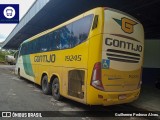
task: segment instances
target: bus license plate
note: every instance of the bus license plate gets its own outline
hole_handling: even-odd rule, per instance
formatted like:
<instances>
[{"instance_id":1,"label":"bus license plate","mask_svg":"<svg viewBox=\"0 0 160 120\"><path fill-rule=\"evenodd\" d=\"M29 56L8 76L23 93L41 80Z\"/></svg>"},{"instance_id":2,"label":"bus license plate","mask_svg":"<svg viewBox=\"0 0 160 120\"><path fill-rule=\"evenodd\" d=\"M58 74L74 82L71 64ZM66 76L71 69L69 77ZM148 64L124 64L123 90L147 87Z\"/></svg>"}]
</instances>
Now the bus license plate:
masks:
<instances>
[{"instance_id":1,"label":"bus license plate","mask_svg":"<svg viewBox=\"0 0 160 120\"><path fill-rule=\"evenodd\" d=\"M121 95L119 95L118 99L119 97L119 101L120 100L126 99L127 98L125 94Z\"/></svg>"}]
</instances>

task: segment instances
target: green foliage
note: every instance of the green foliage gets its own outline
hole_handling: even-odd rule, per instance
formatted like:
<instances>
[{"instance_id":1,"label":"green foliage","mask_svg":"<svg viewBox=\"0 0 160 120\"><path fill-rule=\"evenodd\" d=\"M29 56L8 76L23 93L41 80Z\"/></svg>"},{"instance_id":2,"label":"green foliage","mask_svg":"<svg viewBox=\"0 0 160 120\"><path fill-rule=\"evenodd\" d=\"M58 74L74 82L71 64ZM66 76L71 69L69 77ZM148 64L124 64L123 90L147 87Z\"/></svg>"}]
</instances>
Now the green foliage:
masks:
<instances>
[{"instance_id":1,"label":"green foliage","mask_svg":"<svg viewBox=\"0 0 160 120\"><path fill-rule=\"evenodd\" d=\"M4 62L5 60L5 53L1 51L0 52L0 62Z\"/></svg>"},{"instance_id":2,"label":"green foliage","mask_svg":"<svg viewBox=\"0 0 160 120\"><path fill-rule=\"evenodd\" d=\"M5 60L5 55L13 55L15 51L13 50L4 50L0 49L0 62L4 62Z\"/></svg>"}]
</instances>

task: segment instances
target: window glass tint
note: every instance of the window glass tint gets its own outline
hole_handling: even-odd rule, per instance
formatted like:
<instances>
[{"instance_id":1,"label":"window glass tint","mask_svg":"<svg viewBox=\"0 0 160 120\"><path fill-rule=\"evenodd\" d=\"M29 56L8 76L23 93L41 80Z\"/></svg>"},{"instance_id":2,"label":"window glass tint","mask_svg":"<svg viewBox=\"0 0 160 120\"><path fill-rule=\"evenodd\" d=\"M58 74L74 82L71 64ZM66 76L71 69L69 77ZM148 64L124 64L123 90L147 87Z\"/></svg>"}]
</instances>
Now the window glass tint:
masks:
<instances>
[{"instance_id":1,"label":"window glass tint","mask_svg":"<svg viewBox=\"0 0 160 120\"><path fill-rule=\"evenodd\" d=\"M61 49L60 38L60 33L59 29L55 31L54 34L54 42L55 50Z\"/></svg>"},{"instance_id":2,"label":"window glass tint","mask_svg":"<svg viewBox=\"0 0 160 120\"><path fill-rule=\"evenodd\" d=\"M28 50L29 46L29 43L25 43L24 48L25 46L25 52L24 50L25 54L29 54L29 48Z\"/></svg>"},{"instance_id":3,"label":"window glass tint","mask_svg":"<svg viewBox=\"0 0 160 120\"><path fill-rule=\"evenodd\" d=\"M60 49L60 43L59 36L59 32L57 29L56 31L49 33L47 35L46 34L44 39L46 40L43 42L46 42L42 44L44 44L44 49L45 47L47 52L48 51Z\"/></svg>"},{"instance_id":4,"label":"window glass tint","mask_svg":"<svg viewBox=\"0 0 160 120\"><path fill-rule=\"evenodd\" d=\"M89 29L90 30L93 18L93 15L88 15L90 16L87 16L83 18L72 23L73 24L72 29L72 37L70 45L71 43L71 47L73 47L83 42L87 39L89 33Z\"/></svg>"},{"instance_id":5,"label":"window glass tint","mask_svg":"<svg viewBox=\"0 0 160 120\"><path fill-rule=\"evenodd\" d=\"M61 49L63 49L70 48L70 44L71 34L72 24L65 26L59 29L60 35L60 43Z\"/></svg>"},{"instance_id":6,"label":"window glass tint","mask_svg":"<svg viewBox=\"0 0 160 120\"><path fill-rule=\"evenodd\" d=\"M22 45L21 51L21 55L25 55L26 53L26 43Z\"/></svg>"},{"instance_id":7,"label":"window glass tint","mask_svg":"<svg viewBox=\"0 0 160 120\"><path fill-rule=\"evenodd\" d=\"M79 44L83 42L87 39L92 22L93 18L93 15L89 15L72 23L52 32L42 36L32 41L22 44L22 49L21 47L20 55L32 54L33 53L44 52L48 51L61 49L65 49L69 48L74 47Z\"/></svg>"},{"instance_id":8,"label":"window glass tint","mask_svg":"<svg viewBox=\"0 0 160 120\"><path fill-rule=\"evenodd\" d=\"M36 53L37 51L37 44L35 43L38 43L34 40L32 41L31 42L32 48L32 52L30 53Z\"/></svg>"},{"instance_id":9,"label":"window glass tint","mask_svg":"<svg viewBox=\"0 0 160 120\"><path fill-rule=\"evenodd\" d=\"M40 52L43 52L48 51L48 47L49 47L47 43L48 43L49 40L47 39L47 35L43 35L45 36L42 36L40 40L41 42L40 41L41 46L40 50L41 48Z\"/></svg>"},{"instance_id":10,"label":"window glass tint","mask_svg":"<svg viewBox=\"0 0 160 120\"><path fill-rule=\"evenodd\" d=\"M56 49L54 47L54 46L53 42L54 44L53 40L54 42L53 36L53 32L48 34L46 39L47 39L46 43L47 41L48 51Z\"/></svg>"}]
</instances>

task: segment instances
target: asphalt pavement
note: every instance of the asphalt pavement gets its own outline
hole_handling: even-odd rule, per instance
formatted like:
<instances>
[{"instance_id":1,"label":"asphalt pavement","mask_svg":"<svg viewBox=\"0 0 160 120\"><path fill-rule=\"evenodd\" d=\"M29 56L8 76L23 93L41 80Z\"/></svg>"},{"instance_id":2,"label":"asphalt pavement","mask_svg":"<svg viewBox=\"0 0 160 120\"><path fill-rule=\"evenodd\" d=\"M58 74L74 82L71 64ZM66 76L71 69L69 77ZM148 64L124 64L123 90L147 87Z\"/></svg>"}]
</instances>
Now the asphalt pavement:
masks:
<instances>
[{"instance_id":1,"label":"asphalt pavement","mask_svg":"<svg viewBox=\"0 0 160 120\"><path fill-rule=\"evenodd\" d=\"M0 111L23 111L21 112L28 111L49 111L47 112L53 111L58 112L58 115L53 118L56 119L62 119L69 120L73 119L88 120L107 120L105 119L117 120L121 119L125 120L140 120L138 119L146 120L151 118L145 117L101 117L98 113L100 111L101 111L105 114L106 112L110 113L114 111L134 111L144 111L144 110L133 106L129 104L128 104L109 106L103 107L105 106L92 106L84 105L80 103L64 98L62 101L57 101L51 96L53 95L44 95L41 90L41 87L25 79L19 79L14 73L14 68L15 66L4 65L0 65ZM72 117L72 114L77 111L81 111L76 113L81 113L86 111L93 111L93 114L90 112L88 116L85 113L84 117L83 115L79 115ZM50 117L45 117L47 118L33 118L38 120L41 119L54 119ZM97 118L96 116L96 112L97 110ZM16 120L21 118L15 118ZM28 118L22 118L25 119L30 119ZM7 118L10 119L14 119L12 118ZM1 117L0 120L2 119Z\"/></svg>"}]
</instances>

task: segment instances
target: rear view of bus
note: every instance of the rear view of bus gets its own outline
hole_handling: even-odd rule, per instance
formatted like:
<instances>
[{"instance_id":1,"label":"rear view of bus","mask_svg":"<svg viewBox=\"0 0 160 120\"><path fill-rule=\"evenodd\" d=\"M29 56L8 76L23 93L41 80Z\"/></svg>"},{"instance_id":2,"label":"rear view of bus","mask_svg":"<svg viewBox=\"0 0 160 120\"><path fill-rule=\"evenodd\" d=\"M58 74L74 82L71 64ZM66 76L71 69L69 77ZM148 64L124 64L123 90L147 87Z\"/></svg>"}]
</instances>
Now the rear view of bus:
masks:
<instances>
[{"instance_id":1,"label":"rear view of bus","mask_svg":"<svg viewBox=\"0 0 160 120\"><path fill-rule=\"evenodd\" d=\"M102 55L101 57L101 61L100 62L96 61L93 67L90 85L92 86L89 90L91 91L88 95L88 103L93 104L98 104L107 105L127 103L131 102L137 99L139 95L140 91L141 81L141 74L143 61L144 39L144 33L143 28L140 22L134 18L122 12L112 9L108 8L104 8L103 13L103 21L102 34L101 39L102 37L102 46L101 50L99 50Z\"/></svg>"}]
</instances>

